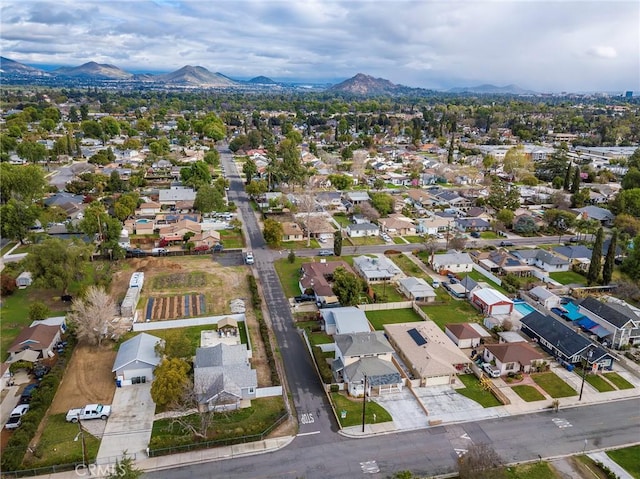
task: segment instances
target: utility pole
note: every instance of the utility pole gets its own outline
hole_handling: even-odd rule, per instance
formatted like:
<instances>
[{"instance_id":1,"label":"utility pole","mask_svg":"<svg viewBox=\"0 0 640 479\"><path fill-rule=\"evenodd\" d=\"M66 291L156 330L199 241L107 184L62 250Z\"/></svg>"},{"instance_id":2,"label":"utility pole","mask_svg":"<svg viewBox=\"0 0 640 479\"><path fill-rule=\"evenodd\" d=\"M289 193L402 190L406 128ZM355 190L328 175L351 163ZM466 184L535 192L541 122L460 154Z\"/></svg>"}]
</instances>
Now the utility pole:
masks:
<instances>
[{"instance_id":1,"label":"utility pole","mask_svg":"<svg viewBox=\"0 0 640 479\"><path fill-rule=\"evenodd\" d=\"M368 376L364 375L364 388L363 399L362 420L362 430L363 434L365 432L366 414L366 404L367 384L367 377Z\"/></svg>"},{"instance_id":2,"label":"utility pole","mask_svg":"<svg viewBox=\"0 0 640 479\"><path fill-rule=\"evenodd\" d=\"M82 460L83 466L87 467L86 450L86 446L84 433L82 429L80 417L78 413L77 421L79 429L78 436L80 436L81 441L82 453Z\"/></svg>"},{"instance_id":3,"label":"utility pole","mask_svg":"<svg viewBox=\"0 0 640 479\"><path fill-rule=\"evenodd\" d=\"M586 354L585 357L585 363L583 366L582 382L581 385L579 397L579 401L581 401L583 393L584 385L589 364L589 359L592 357L593 351L592 349L589 349Z\"/></svg>"}]
</instances>

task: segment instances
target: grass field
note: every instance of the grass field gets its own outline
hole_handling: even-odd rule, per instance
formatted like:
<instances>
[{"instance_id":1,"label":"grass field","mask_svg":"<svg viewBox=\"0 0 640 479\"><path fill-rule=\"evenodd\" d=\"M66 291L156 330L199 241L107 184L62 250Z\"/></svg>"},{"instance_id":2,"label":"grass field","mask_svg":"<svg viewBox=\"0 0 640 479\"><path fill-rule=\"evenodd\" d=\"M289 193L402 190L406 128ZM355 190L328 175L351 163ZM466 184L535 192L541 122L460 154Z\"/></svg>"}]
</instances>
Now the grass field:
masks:
<instances>
[{"instance_id":1,"label":"grass field","mask_svg":"<svg viewBox=\"0 0 640 479\"><path fill-rule=\"evenodd\" d=\"M604 376L620 390L625 389L632 389L635 387L631 383L614 371L609 373L605 373Z\"/></svg>"},{"instance_id":2,"label":"grass field","mask_svg":"<svg viewBox=\"0 0 640 479\"><path fill-rule=\"evenodd\" d=\"M28 462L28 466L33 468L60 464L68 464L76 462L82 462L82 444L80 439L74 441L78 433L78 425L65 421L65 413L49 416L36 449L38 454L32 460ZM94 461L97 454L100 442L97 438L85 432L84 437L87 457L90 463Z\"/></svg>"},{"instance_id":3,"label":"grass field","mask_svg":"<svg viewBox=\"0 0 640 479\"><path fill-rule=\"evenodd\" d=\"M407 243L402 239L404 238L398 237L393 237L392 239L394 244L401 245Z\"/></svg>"},{"instance_id":4,"label":"grass field","mask_svg":"<svg viewBox=\"0 0 640 479\"><path fill-rule=\"evenodd\" d=\"M290 263L287 258L275 261L274 264L276 270L283 288L285 296L289 298L294 297L301 294L299 286L300 270L302 263L309 262L311 258L300 258L296 257L294 262Z\"/></svg>"},{"instance_id":5,"label":"grass field","mask_svg":"<svg viewBox=\"0 0 640 479\"><path fill-rule=\"evenodd\" d=\"M237 229L231 230L223 230L219 231L222 243L225 249L234 248L242 248L244 245L244 241L241 230Z\"/></svg>"},{"instance_id":6,"label":"grass field","mask_svg":"<svg viewBox=\"0 0 640 479\"><path fill-rule=\"evenodd\" d=\"M501 286L484 276L480 273L474 270L467 273L460 274L463 278L465 274L477 282L481 281L489 284L495 289L503 293L504 294L508 294Z\"/></svg>"},{"instance_id":7,"label":"grass field","mask_svg":"<svg viewBox=\"0 0 640 479\"><path fill-rule=\"evenodd\" d=\"M499 237L495 232L491 231L485 231L480 233L480 237L483 239L498 239Z\"/></svg>"},{"instance_id":8,"label":"grass field","mask_svg":"<svg viewBox=\"0 0 640 479\"><path fill-rule=\"evenodd\" d=\"M537 462L535 463L518 465L516 466L510 466L505 468L506 477L509 479L559 479L563 476L558 475L552 467L546 462Z\"/></svg>"},{"instance_id":9,"label":"grass field","mask_svg":"<svg viewBox=\"0 0 640 479\"><path fill-rule=\"evenodd\" d=\"M385 284L375 284L370 286L375 292L379 302L394 302L405 301L408 299L399 292L394 284L388 282Z\"/></svg>"},{"instance_id":10,"label":"grass field","mask_svg":"<svg viewBox=\"0 0 640 479\"><path fill-rule=\"evenodd\" d=\"M466 374L460 375L458 377L466 387L463 389L456 389L456 392L480 404L485 408L500 406L501 404L495 396L490 391L484 390L475 375L471 374Z\"/></svg>"},{"instance_id":11,"label":"grass field","mask_svg":"<svg viewBox=\"0 0 640 479\"><path fill-rule=\"evenodd\" d=\"M342 428L346 427L362 425L362 416L363 402L362 398L353 400L339 393L332 393L331 398L333 402ZM388 411L378 404L372 401L366 403L365 414L365 422L369 424L387 422L393 420ZM342 418L342 411L346 411L346 417ZM376 417L374 422L374 413Z\"/></svg>"},{"instance_id":12,"label":"grass field","mask_svg":"<svg viewBox=\"0 0 640 479\"><path fill-rule=\"evenodd\" d=\"M526 402L532 402L541 400L545 399L544 395L543 395L535 388L529 385L519 385L517 386L513 386L512 390Z\"/></svg>"},{"instance_id":13,"label":"grass field","mask_svg":"<svg viewBox=\"0 0 640 479\"><path fill-rule=\"evenodd\" d=\"M573 396L577 395L576 391L561 379L553 372L547 372L543 373L531 374L532 379L553 398L560 398Z\"/></svg>"},{"instance_id":14,"label":"grass field","mask_svg":"<svg viewBox=\"0 0 640 479\"><path fill-rule=\"evenodd\" d=\"M351 238L347 239L355 246L368 245L376 245L385 244L384 240L378 236L371 236L367 237L361 237Z\"/></svg>"},{"instance_id":15,"label":"grass field","mask_svg":"<svg viewBox=\"0 0 640 479\"><path fill-rule=\"evenodd\" d=\"M337 214L333 215L334 220L339 223L341 227L345 228L351 223L349 219L346 215L340 214Z\"/></svg>"},{"instance_id":16,"label":"grass field","mask_svg":"<svg viewBox=\"0 0 640 479\"><path fill-rule=\"evenodd\" d=\"M443 331L446 324L451 323L476 322L481 322L483 316L466 301L458 301L452 300L445 305L429 305L421 306L421 308Z\"/></svg>"},{"instance_id":17,"label":"grass field","mask_svg":"<svg viewBox=\"0 0 640 479\"><path fill-rule=\"evenodd\" d=\"M408 308L406 309L401 309L378 311L368 311L365 313L369 321L373 326L375 330L383 330L383 324L394 324L408 322L417 322L422 320L412 309Z\"/></svg>"},{"instance_id":18,"label":"grass field","mask_svg":"<svg viewBox=\"0 0 640 479\"><path fill-rule=\"evenodd\" d=\"M585 377L585 381L595 388L599 392L607 392L617 390L599 375L595 374L587 374ZM581 379L583 371L581 368L577 368L574 371Z\"/></svg>"},{"instance_id":19,"label":"grass field","mask_svg":"<svg viewBox=\"0 0 640 479\"><path fill-rule=\"evenodd\" d=\"M406 255L402 254L395 255L390 255L389 257L406 275L411 276L427 279L430 284L431 280L426 273L425 273L410 259Z\"/></svg>"},{"instance_id":20,"label":"grass field","mask_svg":"<svg viewBox=\"0 0 640 479\"><path fill-rule=\"evenodd\" d=\"M583 285L586 284L586 278L579 274L572 271L568 271L564 272L553 272L549 274L550 278L564 285L571 284L579 284Z\"/></svg>"},{"instance_id":21,"label":"grass field","mask_svg":"<svg viewBox=\"0 0 640 479\"><path fill-rule=\"evenodd\" d=\"M209 436L211 440L231 440L245 436L259 434L263 432L285 413L284 405L282 397L276 397L253 399L251 407L229 412L217 414L212 426L209 430ZM154 420L150 444L150 449L189 444L193 442L193 435L170 419ZM194 414L188 417L197 423L199 416Z\"/></svg>"},{"instance_id":22,"label":"grass field","mask_svg":"<svg viewBox=\"0 0 640 479\"><path fill-rule=\"evenodd\" d=\"M424 240L424 238L420 236L404 236L403 238L408 242L412 244L419 244L423 242ZM401 244L403 243L399 243L397 244Z\"/></svg>"},{"instance_id":23,"label":"grass field","mask_svg":"<svg viewBox=\"0 0 640 479\"><path fill-rule=\"evenodd\" d=\"M636 479L640 479L640 445L615 450L607 451L606 454L623 468Z\"/></svg>"}]
</instances>

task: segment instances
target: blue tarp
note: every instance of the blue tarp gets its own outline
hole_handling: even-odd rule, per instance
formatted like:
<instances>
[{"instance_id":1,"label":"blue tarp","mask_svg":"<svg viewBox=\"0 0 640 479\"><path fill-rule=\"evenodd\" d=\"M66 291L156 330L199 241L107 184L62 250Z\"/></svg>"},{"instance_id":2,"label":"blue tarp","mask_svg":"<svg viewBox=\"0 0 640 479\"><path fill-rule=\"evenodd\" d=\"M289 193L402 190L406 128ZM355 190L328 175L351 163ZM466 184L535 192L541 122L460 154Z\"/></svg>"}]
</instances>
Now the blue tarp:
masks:
<instances>
[{"instance_id":1,"label":"blue tarp","mask_svg":"<svg viewBox=\"0 0 640 479\"><path fill-rule=\"evenodd\" d=\"M577 322L578 325L585 329L590 330L598 325L597 323L586 317L584 317L578 321Z\"/></svg>"},{"instance_id":2,"label":"blue tarp","mask_svg":"<svg viewBox=\"0 0 640 479\"><path fill-rule=\"evenodd\" d=\"M578 306L571 302L564 305L563 304L564 309L568 312L564 315L570 320L575 321L579 320L584 317L583 315L579 313Z\"/></svg>"}]
</instances>

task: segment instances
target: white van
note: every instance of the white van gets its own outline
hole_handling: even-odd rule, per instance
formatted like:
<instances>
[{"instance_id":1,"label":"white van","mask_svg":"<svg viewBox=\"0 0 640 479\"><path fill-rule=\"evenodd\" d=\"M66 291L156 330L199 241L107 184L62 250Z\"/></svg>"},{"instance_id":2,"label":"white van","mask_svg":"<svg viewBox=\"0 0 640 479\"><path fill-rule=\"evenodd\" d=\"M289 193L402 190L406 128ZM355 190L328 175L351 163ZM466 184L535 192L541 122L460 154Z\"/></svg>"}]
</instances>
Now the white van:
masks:
<instances>
[{"instance_id":1,"label":"white van","mask_svg":"<svg viewBox=\"0 0 640 479\"><path fill-rule=\"evenodd\" d=\"M168 252L169 251L165 248L153 248L152 250L152 254L155 255L166 255Z\"/></svg>"}]
</instances>

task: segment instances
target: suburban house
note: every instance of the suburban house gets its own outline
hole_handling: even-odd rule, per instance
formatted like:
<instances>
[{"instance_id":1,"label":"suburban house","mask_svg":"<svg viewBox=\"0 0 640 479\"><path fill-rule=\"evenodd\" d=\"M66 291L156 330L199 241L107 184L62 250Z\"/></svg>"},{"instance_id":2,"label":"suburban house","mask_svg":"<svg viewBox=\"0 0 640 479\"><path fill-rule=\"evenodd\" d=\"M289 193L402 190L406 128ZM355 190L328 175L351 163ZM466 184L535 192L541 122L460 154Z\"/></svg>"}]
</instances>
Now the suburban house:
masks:
<instances>
[{"instance_id":1,"label":"suburban house","mask_svg":"<svg viewBox=\"0 0 640 479\"><path fill-rule=\"evenodd\" d=\"M336 269L341 268L350 273L355 273L350 265L343 261L328 261L324 262L303 263L301 266L301 274L299 282L300 291L303 293L311 291L316 295L316 299L320 302L324 302L330 297L334 296L332 288L333 275Z\"/></svg>"},{"instance_id":2,"label":"suburban house","mask_svg":"<svg viewBox=\"0 0 640 479\"><path fill-rule=\"evenodd\" d=\"M526 264L535 266L546 272L550 272L569 271L571 264L568 260L547 251L539 249L523 250L516 250L512 251L512 254Z\"/></svg>"},{"instance_id":3,"label":"suburban house","mask_svg":"<svg viewBox=\"0 0 640 479\"><path fill-rule=\"evenodd\" d=\"M32 277L32 273L27 271L24 271L18 275L15 281L16 281L16 286L20 289L24 289L32 284L33 280Z\"/></svg>"},{"instance_id":4,"label":"suburban house","mask_svg":"<svg viewBox=\"0 0 640 479\"><path fill-rule=\"evenodd\" d=\"M20 360L27 360L32 362L38 359L45 359L53 356L55 345L60 341L61 335L61 327L56 325L39 324L37 325L23 328L8 349L9 357L8 362L14 362Z\"/></svg>"},{"instance_id":5,"label":"suburban house","mask_svg":"<svg viewBox=\"0 0 640 479\"><path fill-rule=\"evenodd\" d=\"M424 321L416 322L392 324L385 324L384 329L390 342L408 367L413 375L419 382L419 386L446 385L453 383L456 375L460 371L471 361L445 334L433 321Z\"/></svg>"},{"instance_id":6,"label":"suburban house","mask_svg":"<svg viewBox=\"0 0 640 479\"><path fill-rule=\"evenodd\" d=\"M169 241L183 241L184 234L191 233L196 234L202 231L200 223L186 219L173 224L162 226L159 230L159 234L160 238Z\"/></svg>"},{"instance_id":7,"label":"suburban house","mask_svg":"<svg viewBox=\"0 0 640 479\"><path fill-rule=\"evenodd\" d=\"M155 217L155 215L160 213L161 209L161 204L157 202L149 201L151 202L146 202L141 204L135 212L135 216L146 216Z\"/></svg>"},{"instance_id":8,"label":"suburban house","mask_svg":"<svg viewBox=\"0 0 640 479\"><path fill-rule=\"evenodd\" d=\"M628 344L634 345L640 343L640 316L627 306L623 304L618 304L614 302L603 302L594 297L590 296L579 302L579 312L584 316L604 327L610 333L609 344L614 348L619 349Z\"/></svg>"},{"instance_id":9,"label":"suburban house","mask_svg":"<svg viewBox=\"0 0 640 479\"><path fill-rule=\"evenodd\" d=\"M368 283L372 283L388 281L394 281L404 276L402 270L398 267L388 258L382 254L378 254L374 257L364 255L353 258L353 265L355 272L365 279Z\"/></svg>"},{"instance_id":10,"label":"suburban house","mask_svg":"<svg viewBox=\"0 0 640 479\"><path fill-rule=\"evenodd\" d=\"M609 210L598 206L589 205L582 208L579 208L572 210L579 214L578 215L577 219L593 219L599 222L603 226L608 227L612 225L615 219L615 215Z\"/></svg>"},{"instance_id":11,"label":"suburban house","mask_svg":"<svg viewBox=\"0 0 640 479\"><path fill-rule=\"evenodd\" d=\"M221 242L221 236L219 232L212 229L208 229L197 233L191 237L190 241L194 243L195 247L203 247L205 246L210 248L213 247Z\"/></svg>"},{"instance_id":12,"label":"suburban house","mask_svg":"<svg viewBox=\"0 0 640 479\"><path fill-rule=\"evenodd\" d=\"M399 279L398 282L398 286L400 290L405 296L414 301L423 302L435 302L436 294L433 288L423 278L410 277Z\"/></svg>"},{"instance_id":13,"label":"suburban house","mask_svg":"<svg viewBox=\"0 0 640 479\"><path fill-rule=\"evenodd\" d=\"M543 286L537 286L528 291L527 293L533 300L537 302L549 311L551 308L558 307L561 302L561 298L553 293Z\"/></svg>"},{"instance_id":14,"label":"suburban house","mask_svg":"<svg viewBox=\"0 0 640 479\"><path fill-rule=\"evenodd\" d=\"M370 201L370 197L366 191L351 191L344 194L345 198L353 205L357 205L366 202Z\"/></svg>"},{"instance_id":15,"label":"suburban house","mask_svg":"<svg viewBox=\"0 0 640 479\"><path fill-rule=\"evenodd\" d=\"M345 229L349 237L359 237L378 236L380 232L379 226L372 223L350 223Z\"/></svg>"},{"instance_id":16,"label":"suburban house","mask_svg":"<svg viewBox=\"0 0 640 479\"><path fill-rule=\"evenodd\" d=\"M288 221L286 221L282 223L283 232L281 240L285 242L290 241L301 241L305 239L304 232L297 223Z\"/></svg>"},{"instance_id":17,"label":"suburban house","mask_svg":"<svg viewBox=\"0 0 640 479\"><path fill-rule=\"evenodd\" d=\"M154 377L153 372L155 367L161 362L161 358L156 350L156 346L162 341L161 338L145 333L141 333L122 343L119 348L112 370L116 376L116 380L119 386L124 386L152 381Z\"/></svg>"},{"instance_id":18,"label":"suburban house","mask_svg":"<svg viewBox=\"0 0 640 479\"><path fill-rule=\"evenodd\" d=\"M556 254L570 262L574 266L578 266L582 271L587 271L590 264L592 254L592 250L583 245L568 245L564 246L558 246L553 248L553 250ZM604 254L606 255L606 250Z\"/></svg>"},{"instance_id":19,"label":"suburban house","mask_svg":"<svg viewBox=\"0 0 640 479\"><path fill-rule=\"evenodd\" d=\"M364 376L365 372L371 372L371 376L367 375L367 394L374 392L381 393L385 391L398 390L402 388L402 380L392 361L393 349L383 332L378 331L336 335L335 340L336 347L332 370L336 381L347 383L349 394L353 396L361 396L365 394ZM364 358L366 362L361 363Z\"/></svg>"},{"instance_id":20,"label":"suburban house","mask_svg":"<svg viewBox=\"0 0 640 479\"><path fill-rule=\"evenodd\" d=\"M471 303L480 309L483 314L494 316L511 314L514 305L512 300L499 291L492 288L484 288L475 290L471 294L470 299Z\"/></svg>"},{"instance_id":21,"label":"suburban house","mask_svg":"<svg viewBox=\"0 0 640 479\"><path fill-rule=\"evenodd\" d=\"M520 277L526 277L531 276L531 267L521 261L506 250L500 249L487 252L476 252L472 253L473 258L477 261L478 265L490 272L501 275L513 274Z\"/></svg>"},{"instance_id":22,"label":"suburban house","mask_svg":"<svg viewBox=\"0 0 640 479\"><path fill-rule=\"evenodd\" d=\"M453 323L445 325L445 333L453 342L457 347L463 349L478 347L483 339L492 335L477 323Z\"/></svg>"},{"instance_id":23,"label":"suburban house","mask_svg":"<svg viewBox=\"0 0 640 479\"><path fill-rule=\"evenodd\" d=\"M362 332L369 332L371 329L367 318L364 312L356 307L351 306L349 307L327 308L320 310L320 314L323 320L326 334L333 335L348 334Z\"/></svg>"},{"instance_id":24,"label":"suburban house","mask_svg":"<svg viewBox=\"0 0 640 479\"><path fill-rule=\"evenodd\" d=\"M475 231L479 232L491 230L491 224L487 220L480 218L459 218L454 221L456 227L463 232Z\"/></svg>"},{"instance_id":25,"label":"suburban house","mask_svg":"<svg viewBox=\"0 0 640 479\"><path fill-rule=\"evenodd\" d=\"M242 344L230 344L220 343L212 347L197 348L194 363L194 387L201 408L209 411L232 410L251 406L251 399L255 398L258 385L256 370L252 369L250 365L246 346Z\"/></svg>"},{"instance_id":26,"label":"suburban house","mask_svg":"<svg viewBox=\"0 0 640 479\"><path fill-rule=\"evenodd\" d=\"M333 209L338 209L342 207L342 196L340 192L321 192L316 195L316 201L322 206L326 208Z\"/></svg>"},{"instance_id":27,"label":"suburban house","mask_svg":"<svg viewBox=\"0 0 640 479\"><path fill-rule=\"evenodd\" d=\"M520 372L529 373L534 365L543 360L544 356L527 342L516 342L512 343L505 343L486 345L483 354L484 361L490 363L495 364L495 368L500 371L500 376L512 373L516 373Z\"/></svg>"},{"instance_id":28,"label":"suburban house","mask_svg":"<svg viewBox=\"0 0 640 479\"><path fill-rule=\"evenodd\" d=\"M386 218L380 218L378 221L382 231L391 234L399 235L403 236L408 235L416 235L416 227L411 220L403 215L398 215L394 214Z\"/></svg>"},{"instance_id":29,"label":"suburban house","mask_svg":"<svg viewBox=\"0 0 640 479\"><path fill-rule=\"evenodd\" d=\"M184 187L178 186L173 186L169 189L165 189L159 190L159 201L160 205L163 205L175 207L177 202L185 202L183 201L191 202L195 201L196 195L196 191L191 188Z\"/></svg>"},{"instance_id":30,"label":"suburban house","mask_svg":"<svg viewBox=\"0 0 640 479\"><path fill-rule=\"evenodd\" d=\"M570 364L578 364L586 360L591 368L596 363L598 368L611 370L615 359L612 355L597 344L592 342L571 328L551 317L536 311L529 314L521 319L522 326L521 331L537 342L540 347L556 358ZM591 352L590 358L587 353Z\"/></svg>"},{"instance_id":31,"label":"suburban house","mask_svg":"<svg viewBox=\"0 0 640 479\"><path fill-rule=\"evenodd\" d=\"M442 218L436 215L426 218L420 218L416 219L417 225L417 233L434 236L440 233L446 232L449 227L450 221L446 218Z\"/></svg>"},{"instance_id":32,"label":"suburban house","mask_svg":"<svg viewBox=\"0 0 640 479\"><path fill-rule=\"evenodd\" d=\"M437 272L447 272L456 273L469 272L473 270L473 261L468 253L462 253L453 250L445 254L432 255L430 259L430 266Z\"/></svg>"}]
</instances>

